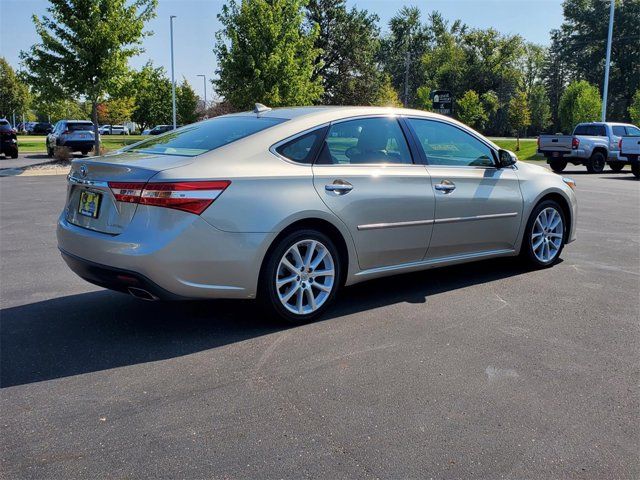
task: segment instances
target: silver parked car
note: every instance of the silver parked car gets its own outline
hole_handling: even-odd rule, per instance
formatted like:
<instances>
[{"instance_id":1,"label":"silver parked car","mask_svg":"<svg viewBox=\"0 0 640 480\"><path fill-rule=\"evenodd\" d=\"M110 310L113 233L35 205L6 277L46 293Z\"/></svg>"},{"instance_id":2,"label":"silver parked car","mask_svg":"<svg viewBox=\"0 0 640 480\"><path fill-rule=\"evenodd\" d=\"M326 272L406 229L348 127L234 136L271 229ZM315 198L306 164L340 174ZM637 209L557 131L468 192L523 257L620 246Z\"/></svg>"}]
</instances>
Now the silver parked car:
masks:
<instances>
[{"instance_id":1,"label":"silver parked car","mask_svg":"<svg viewBox=\"0 0 640 480\"><path fill-rule=\"evenodd\" d=\"M538 268L556 263L565 244L574 240L577 211L574 182L533 164L517 162L515 156L457 121L422 111L368 107L321 107L274 109L258 106L255 111L218 117L151 138L98 159L73 161L68 180L68 197L57 227L59 249L71 269L90 282L147 300L197 298L258 298L271 311L291 322L306 322L318 317L331 303L340 287L378 277L501 256L522 256Z\"/></svg>"},{"instance_id":2,"label":"silver parked car","mask_svg":"<svg viewBox=\"0 0 640 480\"><path fill-rule=\"evenodd\" d=\"M60 120L53 128L52 132L47 135L45 143L48 156L53 158L57 149L63 147L67 149L71 152L80 152L85 155L94 148L94 140L95 130L92 122L81 120Z\"/></svg>"}]
</instances>

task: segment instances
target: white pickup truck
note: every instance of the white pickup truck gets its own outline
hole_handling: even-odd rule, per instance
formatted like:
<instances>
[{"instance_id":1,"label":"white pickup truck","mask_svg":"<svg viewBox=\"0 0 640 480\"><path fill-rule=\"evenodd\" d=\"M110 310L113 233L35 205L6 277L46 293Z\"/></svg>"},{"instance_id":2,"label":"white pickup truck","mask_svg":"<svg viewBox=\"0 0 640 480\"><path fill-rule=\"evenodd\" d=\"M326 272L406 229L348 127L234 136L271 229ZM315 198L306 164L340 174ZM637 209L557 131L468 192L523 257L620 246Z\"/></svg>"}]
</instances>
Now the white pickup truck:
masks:
<instances>
[{"instance_id":1,"label":"white pickup truck","mask_svg":"<svg viewBox=\"0 0 640 480\"><path fill-rule=\"evenodd\" d=\"M621 158L619 152L619 140L625 136L640 136L640 128L630 124L603 122L593 122L591 123L581 123L576 126L572 135L539 135L538 140L538 152L545 155L547 162L553 171L562 172L569 162L575 165L585 165L589 173L601 173L607 163L614 172L618 172L622 170L627 162L626 158Z\"/></svg>"},{"instance_id":2,"label":"white pickup truck","mask_svg":"<svg viewBox=\"0 0 640 480\"><path fill-rule=\"evenodd\" d=\"M624 159L631 164L631 169L633 174L636 178L640 178L640 135L635 136L625 136L620 139L619 144L620 157Z\"/></svg>"}]
</instances>

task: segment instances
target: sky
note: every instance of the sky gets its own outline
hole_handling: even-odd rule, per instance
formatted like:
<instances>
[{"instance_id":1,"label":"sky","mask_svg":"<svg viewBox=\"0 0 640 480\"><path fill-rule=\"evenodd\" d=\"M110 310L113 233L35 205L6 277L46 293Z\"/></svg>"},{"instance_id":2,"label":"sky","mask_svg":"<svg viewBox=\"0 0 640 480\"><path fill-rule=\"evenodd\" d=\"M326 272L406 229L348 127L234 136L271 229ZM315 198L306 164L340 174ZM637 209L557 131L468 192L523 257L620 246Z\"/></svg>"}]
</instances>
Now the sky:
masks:
<instances>
[{"instance_id":1,"label":"sky","mask_svg":"<svg viewBox=\"0 0 640 480\"><path fill-rule=\"evenodd\" d=\"M209 81L216 69L216 60L213 52L214 34L221 26L216 17L225 2L217 0L159 0L156 18L148 23L148 29L155 33L144 40L145 53L130 60L131 67L138 68L151 59L155 65L164 66L170 74L169 15L175 15L174 28L175 77L178 83L184 77L191 83L198 95L203 96L203 79L196 76L203 73L207 78L207 96L210 101L215 96ZM408 0L400 1L378 0L347 0L347 5L367 10L379 16L381 30L385 32L390 18L404 5L417 6L423 13L424 17L433 10L439 10L448 20L460 19L470 27L481 28L492 27L505 34L519 34L529 41L545 45L549 45L549 31L560 26L562 19L562 0ZM48 2L44 0L0 0L0 54L15 68L19 67L19 51L27 49L38 40L31 18L33 14L40 16L46 13Z\"/></svg>"}]
</instances>

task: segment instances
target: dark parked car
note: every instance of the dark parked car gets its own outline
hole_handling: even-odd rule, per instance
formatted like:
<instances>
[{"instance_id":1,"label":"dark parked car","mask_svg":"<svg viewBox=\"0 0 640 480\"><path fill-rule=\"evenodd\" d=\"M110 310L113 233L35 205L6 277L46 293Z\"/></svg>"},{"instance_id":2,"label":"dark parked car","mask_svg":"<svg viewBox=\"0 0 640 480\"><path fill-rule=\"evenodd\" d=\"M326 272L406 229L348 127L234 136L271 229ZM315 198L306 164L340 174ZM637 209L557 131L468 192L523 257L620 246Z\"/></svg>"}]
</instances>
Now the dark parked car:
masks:
<instances>
[{"instance_id":1,"label":"dark parked car","mask_svg":"<svg viewBox=\"0 0 640 480\"><path fill-rule=\"evenodd\" d=\"M157 126L150 130L149 135L158 135L169 131L173 129L173 125L157 125ZM176 129L177 128L179 128L183 125L177 125Z\"/></svg>"},{"instance_id":2,"label":"dark parked car","mask_svg":"<svg viewBox=\"0 0 640 480\"><path fill-rule=\"evenodd\" d=\"M14 159L18 157L18 147L17 140L16 131L6 119L0 119L0 154L4 154L6 158L8 156Z\"/></svg>"},{"instance_id":3,"label":"dark parked car","mask_svg":"<svg viewBox=\"0 0 640 480\"><path fill-rule=\"evenodd\" d=\"M85 155L94 148L94 127L92 122L84 120L60 120L54 127L52 132L47 136L46 143L47 153L49 157L53 157L55 153L56 148L63 147L67 148L71 152L80 152Z\"/></svg>"},{"instance_id":4,"label":"dark parked car","mask_svg":"<svg viewBox=\"0 0 640 480\"><path fill-rule=\"evenodd\" d=\"M48 134L52 132L53 128L52 124L51 124L47 122L39 122L34 125L32 129L29 133L33 135L44 135Z\"/></svg>"}]
</instances>

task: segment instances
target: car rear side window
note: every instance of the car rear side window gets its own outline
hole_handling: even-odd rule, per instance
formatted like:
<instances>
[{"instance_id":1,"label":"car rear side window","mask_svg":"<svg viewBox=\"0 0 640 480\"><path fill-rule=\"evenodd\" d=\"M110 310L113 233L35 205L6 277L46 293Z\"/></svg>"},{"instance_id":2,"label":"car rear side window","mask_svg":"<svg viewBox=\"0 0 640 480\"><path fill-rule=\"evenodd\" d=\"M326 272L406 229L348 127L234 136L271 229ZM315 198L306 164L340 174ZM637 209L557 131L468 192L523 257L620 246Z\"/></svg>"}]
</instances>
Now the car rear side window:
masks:
<instances>
[{"instance_id":1,"label":"car rear side window","mask_svg":"<svg viewBox=\"0 0 640 480\"><path fill-rule=\"evenodd\" d=\"M319 156L316 163L321 164L412 164L412 158L403 133L397 120L392 117L377 117L351 120L334 124L330 128Z\"/></svg>"},{"instance_id":2,"label":"car rear side window","mask_svg":"<svg viewBox=\"0 0 640 480\"><path fill-rule=\"evenodd\" d=\"M617 136L623 136L626 134L625 127L623 126L613 126L612 129L614 135Z\"/></svg>"},{"instance_id":3,"label":"car rear side window","mask_svg":"<svg viewBox=\"0 0 640 480\"><path fill-rule=\"evenodd\" d=\"M407 121L413 129L420 145L423 149L429 165L456 166L490 167L495 166L492 150L487 145L463 130L453 125L438 121L415 119L411 118Z\"/></svg>"},{"instance_id":4,"label":"car rear side window","mask_svg":"<svg viewBox=\"0 0 640 480\"><path fill-rule=\"evenodd\" d=\"M319 128L294 139L277 147L276 152L282 156L297 163L309 164L313 163L313 161L326 133L326 128Z\"/></svg>"},{"instance_id":5,"label":"car rear side window","mask_svg":"<svg viewBox=\"0 0 640 480\"><path fill-rule=\"evenodd\" d=\"M149 139L141 142L125 150L135 151L145 153L173 155L194 156L213 150L222 146L241 139L286 121L286 119L269 117L237 116L233 117L219 117L186 126Z\"/></svg>"}]
</instances>

